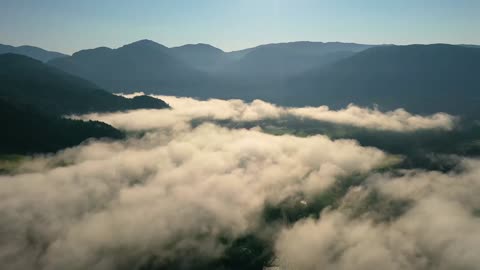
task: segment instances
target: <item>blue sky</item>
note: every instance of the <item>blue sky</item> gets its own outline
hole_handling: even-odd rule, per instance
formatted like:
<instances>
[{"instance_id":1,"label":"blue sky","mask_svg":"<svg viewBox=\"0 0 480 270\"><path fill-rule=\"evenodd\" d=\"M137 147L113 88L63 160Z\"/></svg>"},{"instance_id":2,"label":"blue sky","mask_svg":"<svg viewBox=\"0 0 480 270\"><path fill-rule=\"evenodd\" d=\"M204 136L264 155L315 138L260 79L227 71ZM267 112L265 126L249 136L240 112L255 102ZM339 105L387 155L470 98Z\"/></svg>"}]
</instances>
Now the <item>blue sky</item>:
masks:
<instances>
[{"instance_id":1,"label":"blue sky","mask_svg":"<svg viewBox=\"0 0 480 270\"><path fill-rule=\"evenodd\" d=\"M101 46L116 47L141 39L151 39L167 46L175 46L190 43L208 43L228 51L249 47L264 43L299 40L356 42L361 43L391 43L400 44L423 43L459 43L480 44L480 0L329 0L155 0L0 0L0 43L15 45L29 44L52 50L70 53L83 49Z\"/></svg>"}]
</instances>

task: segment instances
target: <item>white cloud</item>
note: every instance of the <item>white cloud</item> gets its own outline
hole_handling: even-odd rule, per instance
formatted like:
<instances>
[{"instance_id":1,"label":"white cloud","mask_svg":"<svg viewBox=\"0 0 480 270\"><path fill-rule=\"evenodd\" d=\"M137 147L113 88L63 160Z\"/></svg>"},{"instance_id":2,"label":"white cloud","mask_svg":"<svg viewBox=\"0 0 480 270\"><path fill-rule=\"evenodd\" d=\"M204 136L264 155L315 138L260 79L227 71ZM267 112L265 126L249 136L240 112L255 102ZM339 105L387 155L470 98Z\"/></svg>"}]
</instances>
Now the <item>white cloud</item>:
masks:
<instances>
[{"instance_id":1,"label":"white cloud","mask_svg":"<svg viewBox=\"0 0 480 270\"><path fill-rule=\"evenodd\" d=\"M480 208L478 194L480 187L480 160L464 160L461 172L444 174L437 172L411 171L402 176L394 176L389 174L377 175L371 179L366 187L359 189L352 189L351 194L375 189L387 198L409 200L412 204L411 208L404 214L392 221L380 222L372 218L370 213L354 218L341 208L324 212L319 220L307 219L282 232L279 237L276 246L277 255L281 264L287 269L341 269L345 270L380 269L416 269L420 270L437 269L443 270L452 269L477 269L480 262L477 252L480 247L480 218L473 213ZM347 203L361 203L360 201Z\"/></svg>"},{"instance_id":2,"label":"white cloud","mask_svg":"<svg viewBox=\"0 0 480 270\"><path fill-rule=\"evenodd\" d=\"M380 150L362 147L350 140L333 141L322 135L303 138L291 136L274 136L252 129L227 129L206 123L194 129L187 126L179 128L174 124L168 128L151 131L141 138L132 138L122 142L93 142L63 151L53 156L37 157L25 163L15 175L0 177L0 260L6 269L116 269L120 267L133 267L149 256L155 256L161 261L180 258L186 261L195 255L207 258L219 256L224 247L217 239L224 237L232 239L255 229L266 202L275 203L300 192L312 196L328 187L337 176L370 171L384 162L386 155Z\"/></svg>"},{"instance_id":3,"label":"white cloud","mask_svg":"<svg viewBox=\"0 0 480 270\"><path fill-rule=\"evenodd\" d=\"M0 175L0 260L6 269L104 269L133 268L153 256L162 262L180 259L186 263L191 257L217 258L225 248L220 238L232 239L258 229L265 204L274 205L287 198L302 194L310 201L333 184L338 177L359 173L367 173L390 162L389 156L381 150L361 146L353 140L333 140L321 135L302 138L288 135L276 136L266 134L257 129L228 129L207 122L192 129L190 120L200 119L226 120L244 122L293 116L383 130L406 131L428 128L451 129L455 118L441 114L425 117L412 115L402 110L384 113L378 111L351 106L343 110L332 111L325 107L313 108L283 108L258 100L248 103L238 100L215 100L201 101L189 98L161 97L172 106L172 110L139 110L117 113L84 115L79 118L100 120L129 131L145 131L144 135L117 142L94 141L48 156L39 156L26 161L14 175ZM371 177L364 190L377 190L389 198L415 201L412 209L391 223L379 223L368 215L353 219L341 209L324 212L319 221L308 219L282 231L276 244L276 251L280 262L294 269L435 269L464 268L479 265L473 252L480 241L477 218L471 215L471 207L480 207L476 198L480 186L476 182L479 164L474 161L464 161L464 172L455 175L413 171L400 177L384 174ZM460 185L451 185L454 180L460 181Z\"/></svg>"},{"instance_id":4,"label":"white cloud","mask_svg":"<svg viewBox=\"0 0 480 270\"><path fill-rule=\"evenodd\" d=\"M443 113L438 113L428 116L413 115L402 109L386 112L382 112L376 109L361 108L350 104L347 108L336 111L331 110L326 106L316 107L294 108L289 109L289 112L297 116L309 118L322 121L368 128L372 129L398 131L404 132L425 129L442 129L449 130L453 128L454 124L454 117Z\"/></svg>"},{"instance_id":5,"label":"white cloud","mask_svg":"<svg viewBox=\"0 0 480 270\"><path fill-rule=\"evenodd\" d=\"M163 100L172 106L173 110L168 113L166 111L163 116L169 119L178 119L183 120L207 118L217 120L229 120L242 122L270 119L277 119L288 116L302 118L371 129L404 132L426 129L436 129L449 130L453 128L455 123L455 117L443 113L439 113L428 116L413 115L402 109L386 112L382 112L376 109L363 108L353 105L341 110L330 110L328 106L293 108L280 107L257 99L248 104L241 100L230 100L210 99L205 101L187 98L168 96L154 96ZM136 129L145 122L144 126L152 126L156 122L163 122L162 119L152 119L153 117L162 118L160 114L147 111L134 111L132 117L135 117ZM83 118L92 118L105 121L125 127L125 123L119 123L114 119L116 114L103 114L99 115L88 115ZM138 94L124 95L129 98ZM148 114L153 114L149 118Z\"/></svg>"}]
</instances>

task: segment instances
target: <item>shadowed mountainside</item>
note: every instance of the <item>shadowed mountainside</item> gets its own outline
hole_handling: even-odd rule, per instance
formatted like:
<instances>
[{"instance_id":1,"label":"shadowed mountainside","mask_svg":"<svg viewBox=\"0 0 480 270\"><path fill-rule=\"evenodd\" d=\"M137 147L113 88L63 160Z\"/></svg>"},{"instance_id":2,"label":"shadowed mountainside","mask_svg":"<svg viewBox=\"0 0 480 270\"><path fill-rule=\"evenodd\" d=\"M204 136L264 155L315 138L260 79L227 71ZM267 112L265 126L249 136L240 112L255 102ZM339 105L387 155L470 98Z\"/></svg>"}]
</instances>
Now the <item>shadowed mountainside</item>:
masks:
<instances>
[{"instance_id":1,"label":"shadowed mountainside","mask_svg":"<svg viewBox=\"0 0 480 270\"><path fill-rule=\"evenodd\" d=\"M118 139L124 136L122 132L102 122L74 120L61 118L65 114L78 114L90 112L105 112L144 108L169 108L167 104L161 100L146 96L140 96L130 99L115 95L100 89L92 83L76 77L28 57L14 54L0 55L0 120L5 130L0 133L0 154L27 154L43 152L52 152L76 145L90 138L107 138Z\"/></svg>"},{"instance_id":2,"label":"shadowed mountainside","mask_svg":"<svg viewBox=\"0 0 480 270\"><path fill-rule=\"evenodd\" d=\"M441 44L433 45L383 46L371 48L328 66L311 70L290 80L288 86L284 91L283 103L289 105L313 105L328 104L338 107L343 107L352 102L361 105L368 105L377 104L383 108L391 109L401 107L413 112L430 113L441 111L459 114L478 113L478 105L480 101L480 49Z\"/></svg>"},{"instance_id":3,"label":"shadowed mountainside","mask_svg":"<svg viewBox=\"0 0 480 270\"><path fill-rule=\"evenodd\" d=\"M74 76L25 56L11 54L0 55L0 97L14 102L33 106L38 110L56 115L93 112L102 112L146 108L165 108L169 106L161 100L148 97L138 97L133 99L129 99L114 95L106 91L102 90L94 84L80 78Z\"/></svg>"},{"instance_id":4,"label":"shadowed mountainside","mask_svg":"<svg viewBox=\"0 0 480 270\"><path fill-rule=\"evenodd\" d=\"M31 106L16 104L0 98L0 120L5 129L0 134L0 154L27 154L45 152L54 152L64 148L74 146L89 138L106 138L119 139L124 137L123 133L116 129L104 123L96 121L86 121L66 119L42 113Z\"/></svg>"}]
</instances>

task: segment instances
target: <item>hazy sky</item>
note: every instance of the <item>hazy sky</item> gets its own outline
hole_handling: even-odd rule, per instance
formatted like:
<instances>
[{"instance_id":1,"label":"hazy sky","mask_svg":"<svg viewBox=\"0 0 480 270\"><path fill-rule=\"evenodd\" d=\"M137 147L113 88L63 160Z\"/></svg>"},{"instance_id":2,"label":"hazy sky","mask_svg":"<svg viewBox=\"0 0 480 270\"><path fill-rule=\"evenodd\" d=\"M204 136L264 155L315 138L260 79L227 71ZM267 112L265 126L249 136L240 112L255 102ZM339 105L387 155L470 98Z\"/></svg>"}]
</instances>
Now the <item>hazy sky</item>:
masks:
<instances>
[{"instance_id":1,"label":"hazy sky","mask_svg":"<svg viewBox=\"0 0 480 270\"><path fill-rule=\"evenodd\" d=\"M175 46L190 43L208 43L228 51L271 42L303 40L322 41L348 41L362 43L394 43L399 44L422 43L471 43L480 44L480 1L476 0L281 0L144 0L138 1L118 0L0 0L0 43L15 45L27 44L68 53L83 49L101 46L116 47L141 39L151 39L167 46Z\"/></svg>"}]
</instances>

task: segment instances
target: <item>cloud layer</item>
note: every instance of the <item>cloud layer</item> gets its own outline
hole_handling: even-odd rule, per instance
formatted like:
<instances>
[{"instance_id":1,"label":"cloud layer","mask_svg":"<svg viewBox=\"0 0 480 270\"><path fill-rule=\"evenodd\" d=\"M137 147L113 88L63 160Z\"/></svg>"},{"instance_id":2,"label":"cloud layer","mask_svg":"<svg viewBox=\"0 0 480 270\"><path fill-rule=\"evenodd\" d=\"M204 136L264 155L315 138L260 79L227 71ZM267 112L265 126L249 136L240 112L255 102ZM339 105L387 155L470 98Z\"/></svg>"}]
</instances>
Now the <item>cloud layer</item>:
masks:
<instances>
[{"instance_id":1,"label":"cloud layer","mask_svg":"<svg viewBox=\"0 0 480 270\"><path fill-rule=\"evenodd\" d=\"M279 237L276 246L279 262L285 269L353 269L416 269L420 270L437 269L476 269L480 263L480 258L476 254L480 246L480 219L477 214L480 207L480 200L478 194L480 187L480 160L463 160L460 172L446 174L437 172L407 171L400 176L389 174L377 175L371 178L366 186L352 189L345 199L344 204L360 205L365 197L360 195L370 192L379 192L380 196L396 200L407 200L411 205L408 211L392 221L380 222L373 218L372 211L367 211L363 216L352 216L347 207L325 211L319 220L307 219L282 232ZM389 201L383 201L384 207ZM347 200L347 198L358 198L353 200ZM385 209L382 214L387 214Z\"/></svg>"},{"instance_id":2,"label":"cloud layer","mask_svg":"<svg viewBox=\"0 0 480 270\"><path fill-rule=\"evenodd\" d=\"M147 111L137 111L131 112L131 117L136 119L136 127L148 127L157 122L163 122L164 118L180 120L205 118L216 120L228 120L241 122L258 121L268 119L278 119L284 117L295 117L371 129L401 132L408 132L425 129L435 129L450 130L455 126L455 117L442 113L438 113L428 116L413 115L402 109L386 112L382 112L376 109L362 108L351 104L346 108L338 111L330 110L328 106L295 108L285 108L259 100L255 100L250 103L239 100L228 100L212 99L204 101L194 99L169 96L154 96L162 99L171 105L173 109L170 113L160 114ZM89 115L85 117L107 122L124 127L126 123L120 123L115 114L104 114L100 115ZM124 96L132 97L140 93Z\"/></svg>"},{"instance_id":3,"label":"cloud layer","mask_svg":"<svg viewBox=\"0 0 480 270\"><path fill-rule=\"evenodd\" d=\"M360 146L355 140L334 140L322 135L299 137L288 135L276 136L264 133L259 128L233 129L206 122L192 128L191 121L205 119L245 122L286 117L299 117L375 129L404 132L427 128L451 129L455 118L441 114L426 117L412 115L402 110L384 113L352 106L340 111L332 111L325 107L313 108L283 108L258 100L248 103L237 100L218 100L200 101L188 98L161 97L173 106L172 110L138 110L118 113L82 115L78 118L101 120L128 131L144 131L123 141L94 141L51 155L34 157L26 161L11 175L0 175L0 260L4 269L135 269L147 264L154 258L159 267L179 259L186 270L192 268L199 258L209 260L221 257L229 242L242 236L264 230L272 230L276 260L284 269L476 269L480 262L475 254L480 246L480 230L478 214L480 207L480 161L463 159L457 171L448 173L415 170L376 173L377 169L390 165L394 158L379 149ZM318 218L307 217L290 226L286 224L266 224L263 215L266 206L277 206L291 198L301 198L305 207L330 191L338 180L353 175L366 177L366 181L348 189L346 195L325 209Z\"/></svg>"},{"instance_id":4,"label":"cloud layer","mask_svg":"<svg viewBox=\"0 0 480 270\"><path fill-rule=\"evenodd\" d=\"M384 163L387 155L378 149L361 147L353 140L333 140L321 135L305 138L269 135L254 129L225 129L212 124L204 124L194 128L173 126L151 131L140 138L132 138L122 142L93 142L49 156L34 158L24 164L15 175L0 177L0 260L6 269L133 269L153 256L160 262L182 259L187 263L189 258L215 258L221 255L225 245L219 239L232 239L252 231L259 225L262 211L266 203L275 204L288 197L300 194L314 196L329 187L338 176L368 172Z\"/></svg>"}]
</instances>

